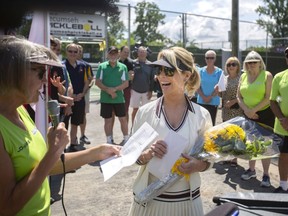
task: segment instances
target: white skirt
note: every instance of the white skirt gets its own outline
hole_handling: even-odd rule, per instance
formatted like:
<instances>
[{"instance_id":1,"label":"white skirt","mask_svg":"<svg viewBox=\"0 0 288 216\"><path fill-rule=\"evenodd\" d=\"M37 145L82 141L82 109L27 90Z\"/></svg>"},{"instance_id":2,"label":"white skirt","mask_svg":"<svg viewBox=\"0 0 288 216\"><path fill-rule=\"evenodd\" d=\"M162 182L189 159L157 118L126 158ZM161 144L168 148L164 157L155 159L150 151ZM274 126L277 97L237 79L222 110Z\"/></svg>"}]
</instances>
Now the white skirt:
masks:
<instances>
[{"instance_id":1,"label":"white skirt","mask_svg":"<svg viewBox=\"0 0 288 216\"><path fill-rule=\"evenodd\" d=\"M160 195L160 198L158 197L150 201L144 206L141 205L135 202L136 201L133 202L129 212L129 216L204 216L202 202L200 195L200 191L198 195L194 197L178 198L172 199L174 198L169 198L169 194L165 193L165 194Z\"/></svg>"}]
</instances>

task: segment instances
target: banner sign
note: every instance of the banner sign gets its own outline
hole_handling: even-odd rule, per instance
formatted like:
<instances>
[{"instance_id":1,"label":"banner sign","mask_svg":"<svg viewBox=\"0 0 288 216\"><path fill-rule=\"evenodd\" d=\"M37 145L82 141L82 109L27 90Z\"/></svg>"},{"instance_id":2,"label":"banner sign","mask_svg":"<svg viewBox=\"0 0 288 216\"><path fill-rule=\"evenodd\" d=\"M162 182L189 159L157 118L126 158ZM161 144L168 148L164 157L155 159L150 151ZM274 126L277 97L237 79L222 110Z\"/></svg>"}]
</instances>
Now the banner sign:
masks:
<instances>
[{"instance_id":1,"label":"banner sign","mask_svg":"<svg viewBox=\"0 0 288 216\"><path fill-rule=\"evenodd\" d=\"M51 12L49 13L50 17L50 31L51 35L64 36L84 37L89 38L105 38L105 17L97 15L80 14L72 13L63 13Z\"/></svg>"}]
</instances>

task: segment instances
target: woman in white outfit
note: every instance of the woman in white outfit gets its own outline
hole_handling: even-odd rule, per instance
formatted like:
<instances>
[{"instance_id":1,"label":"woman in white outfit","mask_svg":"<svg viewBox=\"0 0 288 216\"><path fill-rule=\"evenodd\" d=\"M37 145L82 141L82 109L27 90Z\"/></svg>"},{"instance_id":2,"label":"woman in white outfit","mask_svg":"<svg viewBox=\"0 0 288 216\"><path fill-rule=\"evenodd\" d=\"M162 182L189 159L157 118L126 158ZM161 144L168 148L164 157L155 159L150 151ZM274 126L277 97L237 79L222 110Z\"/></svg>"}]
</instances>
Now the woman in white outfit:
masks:
<instances>
[{"instance_id":1,"label":"woman in white outfit","mask_svg":"<svg viewBox=\"0 0 288 216\"><path fill-rule=\"evenodd\" d=\"M190 177L188 181L183 177L159 196L150 201L145 206L138 204L135 200L132 204L129 214L131 216L147 216L151 215L164 216L199 216L203 215L203 210L200 192L200 186L201 182L199 173L208 169L211 165L210 163L198 160L187 155L194 145L197 138L205 132L212 124L211 118L209 112L202 107L190 101L188 97L185 93L185 90L194 91L198 89L200 80L198 73L194 70L194 63L190 52L180 47L173 47L161 51L158 56L158 60L152 63L155 67L155 72L162 89L163 96L145 105L139 109L135 118L133 129L133 133L145 122L149 123L159 134L159 139L154 143L143 151L137 162L140 166L138 174L133 187L133 193L138 194L158 178L148 172L147 165L153 157L157 157L161 159L169 150L166 143L163 140L169 131L172 130L183 137L188 140L188 144L185 148L184 155L190 162L180 164L179 169L182 173L189 174Z\"/></svg>"}]
</instances>

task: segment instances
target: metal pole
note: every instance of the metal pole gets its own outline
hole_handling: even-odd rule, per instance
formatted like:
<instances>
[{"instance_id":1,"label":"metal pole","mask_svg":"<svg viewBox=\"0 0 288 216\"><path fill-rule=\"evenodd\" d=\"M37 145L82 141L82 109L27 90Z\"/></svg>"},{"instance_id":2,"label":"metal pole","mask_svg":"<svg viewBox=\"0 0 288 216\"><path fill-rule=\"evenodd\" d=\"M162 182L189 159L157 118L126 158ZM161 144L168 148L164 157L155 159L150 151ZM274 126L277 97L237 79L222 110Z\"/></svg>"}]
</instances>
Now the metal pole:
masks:
<instances>
[{"instance_id":1,"label":"metal pole","mask_svg":"<svg viewBox=\"0 0 288 216\"><path fill-rule=\"evenodd\" d=\"M182 34L183 40L182 38L183 44L183 48L185 48L185 17L183 16L185 16L183 12L182 15Z\"/></svg>"},{"instance_id":2,"label":"metal pole","mask_svg":"<svg viewBox=\"0 0 288 216\"><path fill-rule=\"evenodd\" d=\"M130 33L131 31L131 23L130 25L131 21L131 7L129 3L128 5L128 39L127 44L129 48L130 51L130 49L131 43L130 45L131 41L129 40L131 40L130 36L131 37ZM129 55L130 55L131 58L131 51Z\"/></svg>"},{"instance_id":3,"label":"metal pole","mask_svg":"<svg viewBox=\"0 0 288 216\"><path fill-rule=\"evenodd\" d=\"M268 66L268 35L269 37L268 29L268 25L267 23L266 30L266 50L265 59L266 69Z\"/></svg>"},{"instance_id":4,"label":"metal pole","mask_svg":"<svg viewBox=\"0 0 288 216\"><path fill-rule=\"evenodd\" d=\"M235 56L239 58L239 1L237 0L232 0L232 14L231 29L231 33L232 51L232 56Z\"/></svg>"}]
</instances>

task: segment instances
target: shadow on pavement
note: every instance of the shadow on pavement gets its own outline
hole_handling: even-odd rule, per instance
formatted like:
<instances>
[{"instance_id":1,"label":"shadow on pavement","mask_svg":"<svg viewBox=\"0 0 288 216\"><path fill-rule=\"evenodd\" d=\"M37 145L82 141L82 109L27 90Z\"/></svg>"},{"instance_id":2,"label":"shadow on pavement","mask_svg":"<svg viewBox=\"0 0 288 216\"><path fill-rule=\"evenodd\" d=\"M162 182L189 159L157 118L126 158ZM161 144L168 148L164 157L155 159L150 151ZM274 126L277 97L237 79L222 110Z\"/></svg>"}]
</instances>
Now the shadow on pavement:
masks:
<instances>
[{"instance_id":1,"label":"shadow on pavement","mask_svg":"<svg viewBox=\"0 0 288 216\"><path fill-rule=\"evenodd\" d=\"M228 185L235 190L237 190L237 186L238 187L245 190L250 190L256 192L270 193L274 191L276 187L271 186L266 188L267 187L261 187L260 184L262 179L254 178L249 179L251 180L246 181L241 179L241 176L245 170L246 169L238 164L236 167L231 167L230 164L222 164L216 163L212 166L215 170L215 174L216 173L220 175L226 175L224 181L222 182Z\"/></svg>"}]
</instances>

